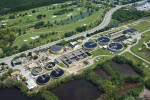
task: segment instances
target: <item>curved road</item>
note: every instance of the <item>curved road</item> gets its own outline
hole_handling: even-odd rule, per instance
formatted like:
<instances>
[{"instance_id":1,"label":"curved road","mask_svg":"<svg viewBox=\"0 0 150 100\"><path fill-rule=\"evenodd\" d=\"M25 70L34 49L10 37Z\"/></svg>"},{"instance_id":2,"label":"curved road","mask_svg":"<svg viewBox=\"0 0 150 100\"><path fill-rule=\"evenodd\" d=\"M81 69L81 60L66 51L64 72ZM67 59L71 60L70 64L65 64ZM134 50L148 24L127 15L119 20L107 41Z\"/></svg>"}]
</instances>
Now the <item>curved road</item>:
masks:
<instances>
[{"instance_id":1,"label":"curved road","mask_svg":"<svg viewBox=\"0 0 150 100\"><path fill-rule=\"evenodd\" d=\"M107 26L110 22L111 20L112 14L117 10L125 6L128 6L126 5L121 5L123 6L118 6L114 8L113 8L109 11L107 12L102 23L98 26L92 29L85 32L80 33L64 39L65 40L67 41L73 39L78 38L76 37L86 36L87 33L90 34L98 30L100 30ZM47 48L60 42L62 40L58 40L41 46L39 47L37 47L20 53L15 54L11 56L1 59L0 58L0 62L4 62L8 64L10 66L11 66L10 63L13 58L20 55L22 53L28 54L29 52L33 52L33 51L45 48ZM132 4L127 4L130 5Z\"/></svg>"}]
</instances>

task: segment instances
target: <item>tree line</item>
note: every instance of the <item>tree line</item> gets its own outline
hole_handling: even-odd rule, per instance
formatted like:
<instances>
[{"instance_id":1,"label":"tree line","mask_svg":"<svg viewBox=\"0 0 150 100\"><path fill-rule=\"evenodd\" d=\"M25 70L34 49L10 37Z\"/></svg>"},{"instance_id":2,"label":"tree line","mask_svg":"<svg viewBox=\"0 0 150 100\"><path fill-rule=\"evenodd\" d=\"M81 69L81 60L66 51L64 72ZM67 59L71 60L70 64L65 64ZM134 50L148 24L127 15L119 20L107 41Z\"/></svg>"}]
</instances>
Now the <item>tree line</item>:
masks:
<instances>
[{"instance_id":1,"label":"tree line","mask_svg":"<svg viewBox=\"0 0 150 100\"><path fill-rule=\"evenodd\" d=\"M27 10L38 7L57 3L62 3L68 1L73 1L71 0L49 0L51 1L43 0L29 0L31 1L27 0L6 0L8 1L4 0L1 0L0 8L1 10L0 11L0 15L2 15L15 12Z\"/></svg>"}]
</instances>

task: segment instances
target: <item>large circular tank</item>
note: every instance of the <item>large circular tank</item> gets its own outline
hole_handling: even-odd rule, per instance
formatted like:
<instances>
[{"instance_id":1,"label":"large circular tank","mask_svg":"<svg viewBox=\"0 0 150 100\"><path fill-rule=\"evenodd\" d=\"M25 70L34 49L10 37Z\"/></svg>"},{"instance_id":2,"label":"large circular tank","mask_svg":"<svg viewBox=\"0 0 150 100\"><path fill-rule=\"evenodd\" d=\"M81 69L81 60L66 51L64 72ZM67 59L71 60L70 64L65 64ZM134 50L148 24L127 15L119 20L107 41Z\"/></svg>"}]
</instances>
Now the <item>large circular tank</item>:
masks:
<instances>
[{"instance_id":1,"label":"large circular tank","mask_svg":"<svg viewBox=\"0 0 150 100\"><path fill-rule=\"evenodd\" d=\"M97 42L101 44L106 44L110 42L110 38L106 37L101 37L97 39Z\"/></svg>"},{"instance_id":2,"label":"large circular tank","mask_svg":"<svg viewBox=\"0 0 150 100\"><path fill-rule=\"evenodd\" d=\"M87 42L83 45L85 49L91 49L91 50L96 48L97 47L97 43L95 42Z\"/></svg>"},{"instance_id":3,"label":"large circular tank","mask_svg":"<svg viewBox=\"0 0 150 100\"><path fill-rule=\"evenodd\" d=\"M31 72L33 76L37 76L38 75L42 72L42 68L40 67L35 67Z\"/></svg>"},{"instance_id":4,"label":"large circular tank","mask_svg":"<svg viewBox=\"0 0 150 100\"><path fill-rule=\"evenodd\" d=\"M59 77L63 76L64 72L62 69L56 69L51 72L51 77L54 78L61 78Z\"/></svg>"},{"instance_id":5,"label":"large circular tank","mask_svg":"<svg viewBox=\"0 0 150 100\"><path fill-rule=\"evenodd\" d=\"M63 46L57 45L55 45L50 48L51 53L56 54L62 53L63 51Z\"/></svg>"},{"instance_id":6,"label":"large circular tank","mask_svg":"<svg viewBox=\"0 0 150 100\"><path fill-rule=\"evenodd\" d=\"M55 63L54 62L50 62L46 64L45 69L48 70L52 70L55 65Z\"/></svg>"},{"instance_id":7,"label":"large circular tank","mask_svg":"<svg viewBox=\"0 0 150 100\"><path fill-rule=\"evenodd\" d=\"M122 50L123 49L123 45L119 43L111 43L108 45L108 49L114 52L117 52Z\"/></svg>"},{"instance_id":8,"label":"large circular tank","mask_svg":"<svg viewBox=\"0 0 150 100\"><path fill-rule=\"evenodd\" d=\"M37 84L41 85L45 84L50 81L50 76L48 74L44 74L40 76L39 76L36 81L37 83Z\"/></svg>"},{"instance_id":9,"label":"large circular tank","mask_svg":"<svg viewBox=\"0 0 150 100\"><path fill-rule=\"evenodd\" d=\"M150 43L147 43L148 47L150 47Z\"/></svg>"}]
</instances>

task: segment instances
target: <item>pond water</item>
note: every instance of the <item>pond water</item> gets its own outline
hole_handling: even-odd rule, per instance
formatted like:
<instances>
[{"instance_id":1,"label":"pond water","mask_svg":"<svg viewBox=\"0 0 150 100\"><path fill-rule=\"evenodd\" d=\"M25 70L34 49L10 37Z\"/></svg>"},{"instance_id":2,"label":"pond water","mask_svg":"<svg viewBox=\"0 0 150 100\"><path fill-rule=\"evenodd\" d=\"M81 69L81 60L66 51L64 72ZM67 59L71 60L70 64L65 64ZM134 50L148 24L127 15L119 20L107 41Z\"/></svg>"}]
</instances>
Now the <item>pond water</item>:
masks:
<instances>
[{"instance_id":1,"label":"pond water","mask_svg":"<svg viewBox=\"0 0 150 100\"><path fill-rule=\"evenodd\" d=\"M14 88L10 89L0 89L0 100L43 100L40 96L30 97L24 95L18 90L20 89Z\"/></svg>"},{"instance_id":2,"label":"pond water","mask_svg":"<svg viewBox=\"0 0 150 100\"><path fill-rule=\"evenodd\" d=\"M147 47L150 47L150 43L146 44L149 46Z\"/></svg>"},{"instance_id":3,"label":"pond water","mask_svg":"<svg viewBox=\"0 0 150 100\"><path fill-rule=\"evenodd\" d=\"M138 75L129 65L125 64L119 64L114 62L117 68L117 71L120 72L121 75Z\"/></svg>"},{"instance_id":4,"label":"pond water","mask_svg":"<svg viewBox=\"0 0 150 100\"><path fill-rule=\"evenodd\" d=\"M61 84L61 86L56 88L50 91L53 93L61 100L94 100L98 98L101 94L104 94L101 91L92 84L89 82L85 80L77 80L73 81L69 83Z\"/></svg>"},{"instance_id":5,"label":"pond water","mask_svg":"<svg viewBox=\"0 0 150 100\"><path fill-rule=\"evenodd\" d=\"M101 70L94 70L94 72L98 74L98 76L99 74L102 79L103 80L107 80L108 79L108 75L107 74L104 70L100 69Z\"/></svg>"},{"instance_id":6,"label":"pond water","mask_svg":"<svg viewBox=\"0 0 150 100\"><path fill-rule=\"evenodd\" d=\"M73 18L68 19L63 21L58 24L60 25L64 25L72 23L81 19L83 19L90 16L91 15L95 13L96 12L85 12L83 13L78 15L73 17Z\"/></svg>"}]
</instances>

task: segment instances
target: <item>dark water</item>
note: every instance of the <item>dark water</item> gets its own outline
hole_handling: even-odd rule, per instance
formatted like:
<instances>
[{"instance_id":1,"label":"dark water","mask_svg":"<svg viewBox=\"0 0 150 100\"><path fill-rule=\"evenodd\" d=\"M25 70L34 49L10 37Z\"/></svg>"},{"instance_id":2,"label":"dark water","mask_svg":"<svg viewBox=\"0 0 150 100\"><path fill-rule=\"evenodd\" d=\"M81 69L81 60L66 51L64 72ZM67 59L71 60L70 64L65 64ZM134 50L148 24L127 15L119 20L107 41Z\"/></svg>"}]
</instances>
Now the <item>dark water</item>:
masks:
<instances>
[{"instance_id":1,"label":"dark water","mask_svg":"<svg viewBox=\"0 0 150 100\"><path fill-rule=\"evenodd\" d=\"M86 42L84 45L84 47L91 49L93 49L97 47L97 43L95 42Z\"/></svg>"},{"instance_id":2,"label":"dark water","mask_svg":"<svg viewBox=\"0 0 150 100\"><path fill-rule=\"evenodd\" d=\"M52 90L50 91L53 93L61 100L94 100L98 98L102 93L101 91L92 84L89 82L85 80L75 80L77 81L73 81L69 83L63 84L59 87Z\"/></svg>"},{"instance_id":3,"label":"dark water","mask_svg":"<svg viewBox=\"0 0 150 100\"><path fill-rule=\"evenodd\" d=\"M109 46L112 50L113 49L119 50L123 48L123 46L119 43L110 43Z\"/></svg>"},{"instance_id":4,"label":"dark water","mask_svg":"<svg viewBox=\"0 0 150 100\"><path fill-rule=\"evenodd\" d=\"M103 80L107 80L108 79L108 75L107 74L104 70L100 69L101 70L94 70L94 72L98 74L98 76L99 74L102 79Z\"/></svg>"},{"instance_id":5,"label":"dark water","mask_svg":"<svg viewBox=\"0 0 150 100\"><path fill-rule=\"evenodd\" d=\"M51 76L54 78L60 78L64 73L65 72L61 69L56 69L51 72Z\"/></svg>"},{"instance_id":6,"label":"dark water","mask_svg":"<svg viewBox=\"0 0 150 100\"><path fill-rule=\"evenodd\" d=\"M147 47L150 47L150 43L146 44L149 46Z\"/></svg>"},{"instance_id":7,"label":"dark water","mask_svg":"<svg viewBox=\"0 0 150 100\"><path fill-rule=\"evenodd\" d=\"M117 71L120 72L121 75L138 75L129 65L125 64L121 64L115 63L116 67L117 67Z\"/></svg>"},{"instance_id":8,"label":"dark water","mask_svg":"<svg viewBox=\"0 0 150 100\"><path fill-rule=\"evenodd\" d=\"M95 13L96 12L91 13L93 12L85 12L83 13L78 15L72 18L66 20L59 23L59 25L64 25L72 23L81 19L83 19L90 16L91 15Z\"/></svg>"},{"instance_id":9,"label":"dark water","mask_svg":"<svg viewBox=\"0 0 150 100\"><path fill-rule=\"evenodd\" d=\"M96 40L101 43L106 43L110 42L110 39L107 37L101 37Z\"/></svg>"},{"instance_id":10,"label":"dark water","mask_svg":"<svg viewBox=\"0 0 150 100\"><path fill-rule=\"evenodd\" d=\"M29 97L22 94L19 90L20 89L14 88L10 89L0 89L0 100L44 100L39 96L33 97Z\"/></svg>"}]
</instances>

